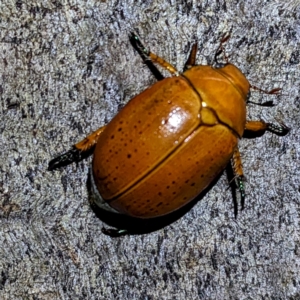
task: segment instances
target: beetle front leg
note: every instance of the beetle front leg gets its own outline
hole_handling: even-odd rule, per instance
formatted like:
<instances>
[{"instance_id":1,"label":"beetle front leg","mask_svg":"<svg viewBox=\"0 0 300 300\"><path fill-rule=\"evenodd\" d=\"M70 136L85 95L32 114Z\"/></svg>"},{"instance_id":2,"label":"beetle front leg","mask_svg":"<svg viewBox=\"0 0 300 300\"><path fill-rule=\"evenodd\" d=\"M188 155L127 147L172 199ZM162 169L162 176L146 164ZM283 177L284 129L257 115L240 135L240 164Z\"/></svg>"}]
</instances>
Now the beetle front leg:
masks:
<instances>
[{"instance_id":1,"label":"beetle front leg","mask_svg":"<svg viewBox=\"0 0 300 300\"><path fill-rule=\"evenodd\" d=\"M285 135L289 132L289 128L285 125L282 123L281 123L278 125L271 123L267 123L263 121L247 121L245 126L245 130L253 132L265 132L266 130L281 136Z\"/></svg>"},{"instance_id":2,"label":"beetle front leg","mask_svg":"<svg viewBox=\"0 0 300 300\"><path fill-rule=\"evenodd\" d=\"M240 153L238 148L236 146L236 148L234 151L233 156L231 160L231 163L234 174L234 178L237 186L240 192L241 198L241 210L245 209L244 208L245 200L245 193L244 180L244 176L243 171L241 158ZM235 207L235 215L237 215L237 207Z\"/></svg>"},{"instance_id":3,"label":"beetle front leg","mask_svg":"<svg viewBox=\"0 0 300 300\"><path fill-rule=\"evenodd\" d=\"M50 171L58 168L64 166L68 165L74 162L78 162L85 158L89 156L93 150L97 142L100 135L103 131L105 129L105 125L89 135L84 139L78 143L76 144L68 151L51 160L48 165L48 170Z\"/></svg>"}]
</instances>

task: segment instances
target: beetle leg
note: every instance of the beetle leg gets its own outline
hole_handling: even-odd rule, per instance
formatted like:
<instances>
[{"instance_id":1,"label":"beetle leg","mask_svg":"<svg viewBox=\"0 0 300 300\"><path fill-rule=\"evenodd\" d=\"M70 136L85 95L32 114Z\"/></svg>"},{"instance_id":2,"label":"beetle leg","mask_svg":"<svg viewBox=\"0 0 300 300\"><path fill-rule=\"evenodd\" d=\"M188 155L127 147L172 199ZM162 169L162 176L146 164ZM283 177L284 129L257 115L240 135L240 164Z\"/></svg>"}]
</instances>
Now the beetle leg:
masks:
<instances>
[{"instance_id":1,"label":"beetle leg","mask_svg":"<svg viewBox=\"0 0 300 300\"><path fill-rule=\"evenodd\" d=\"M123 236L129 234L129 232L125 229L112 229L102 228L102 233L111 237L118 237Z\"/></svg>"},{"instance_id":2,"label":"beetle leg","mask_svg":"<svg viewBox=\"0 0 300 300\"><path fill-rule=\"evenodd\" d=\"M281 88L275 88L269 91L265 90L264 90L253 85L250 85L250 89L251 87L252 89L266 94L271 95L279 94L281 90ZM273 100L262 103L260 103L254 102L249 100L250 93L249 93L247 101L247 103L250 103L261 106L270 107L274 106Z\"/></svg>"},{"instance_id":3,"label":"beetle leg","mask_svg":"<svg viewBox=\"0 0 300 300\"><path fill-rule=\"evenodd\" d=\"M138 53L141 57L143 61L147 66L155 78L159 81L165 78L164 77L162 74L153 63L149 57L149 52L144 46L139 39L134 33L130 33L129 38L130 42L133 47Z\"/></svg>"},{"instance_id":4,"label":"beetle leg","mask_svg":"<svg viewBox=\"0 0 300 300\"><path fill-rule=\"evenodd\" d=\"M155 54L151 52L149 52L149 57L153 62L158 64L165 69L171 73L171 75L175 76L179 76L179 73L176 68L162 58Z\"/></svg>"},{"instance_id":5,"label":"beetle leg","mask_svg":"<svg viewBox=\"0 0 300 300\"><path fill-rule=\"evenodd\" d=\"M184 66L183 72L184 71L185 71L193 67L194 66L195 66L196 61L196 57L198 46L198 44L197 43L193 44L193 45L188 58Z\"/></svg>"},{"instance_id":6,"label":"beetle leg","mask_svg":"<svg viewBox=\"0 0 300 300\"><path fill-rule=\"evenodd\" d=\"M238 188L240 192L241 198L241 209L244 210L245 196L244 177L241 159L240 153L238 148L237 147L234 151L231 161L232 168L235 176L235 181Z\"/></svg>"},{"instance_id":7,"label":"beetle leg","mask_svg":"<svg viewBox=\"0 0 300 300\"><path fill-rule=\"evenodd\" d=\"M263 121L247 121L244 129L253 132L263 132L267 130L271 132L281 136L286 135L289 131L289 129L285 124L281 123L278 125L271 123L267 123Z\"/></svg>"},{"instance_id":8,"label":"beetle leg","mask_svg":"<svg viewBox=\"0 0 300 300\"><path fill-rule=\"evenodd\" d=\"M68 151L51 160L48 165L48 170L50 171L58 168L64 166L68 165L74 162L78 162L90 155L94 148L98 140L99 136L103 131L105 127L106 126L103 126L89 135L84 139L78 143L76 144Z\"/></svg>"},{"instance_id":9,"label":"beetle leg","mask_svg":"<svg viewBox=\"0 0 300 300\"><path fill-rule=\"evenodd\" d=\"M154 63L156 63L168 71L174 76L178 76L180 74L179 73L176 68L162 58L153 53L145 48L142 44L139 39L136 35L132 33L130 37L130 41L133 46L138 52L142 57L143 61L145 62L149 60ZM152 71L152 65L150 68L148 64L147 64L151 71ZM158 79L159 80L164 79L161 73L162 78ZM155 69L159 72L156 68Z\"/></svg>"}]
</instances>

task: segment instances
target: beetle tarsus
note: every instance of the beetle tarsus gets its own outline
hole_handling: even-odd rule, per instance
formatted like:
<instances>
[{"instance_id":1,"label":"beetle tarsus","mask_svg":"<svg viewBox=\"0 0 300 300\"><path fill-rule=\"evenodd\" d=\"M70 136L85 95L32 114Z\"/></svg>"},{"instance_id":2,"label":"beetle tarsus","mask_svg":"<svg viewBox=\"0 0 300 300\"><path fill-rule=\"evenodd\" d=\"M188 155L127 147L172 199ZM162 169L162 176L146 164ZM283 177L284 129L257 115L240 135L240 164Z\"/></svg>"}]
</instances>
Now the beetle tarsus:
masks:
<instances>
[{"instance_id":1,"label":"beetle tarsus","mask_svg":"<svg viewBox=\"0 0 300 300\"><path fill-rule=\"evenodd\" d=\"M280 136L283 136L287 134L290 130L286 125L281 122L279 122L279 125L276 125L272 123L267 123L267 130Z\"/></svg>"},{"instance_id":2,"label":"beetle tarsus","mask_svg":"<svg viewBox=\"0 0 300 300\"><path fill-rule=\"evenodd\" d=\"M70 164L74 162L77 162L83 159L82 151L81 151L74 147L73 146L70 150L63 154L51 160L48 165L48 171L52 171L53 170Z\"/></svg>"},{"instance_id":3,"label":"beetle tarsus","mask_svg":"<svg viewBox=\"0 0 300 300\"><path fill-rule=\"evenodd\" d=\"M240 200L241 206L241 210L244 210L245 200L245 189L244 180L244 176L238 176L236 179L237 184L240 194L241 199Z\"/></svg>"},{"instance_id":4,"label":"beetle tarsus","mask_svg":"<svg viewBox=\"0 0 300 300\"><path fill-rule=\"evenodd\" d=\"M260 106L267 107L271 107L275 106L274 102L272 100L261 103L259 103L251 101L248 100L247 103L254 104Z\"/></svg>"},{"instance_id":5,"label":"beetle tarsus","mask_svg":"<svg viewBox=\"0 0 300 300\"><path fill-rule=\"evenodd\" d=\"M143 59L143 60L148 59L149 59L149 50L147 50L141 42L137 35L135 33L131 32L129 36L129 39L133 47L140 55Z\"/></svg>"},{"instance_id":6,"label":"beetle tarsus","mask_svg":"<svg viewBox=\"0 0 300 300\"><path fill-rule=\"evenodd\" d=\"M139 39L137 35L135 33L131 32L129 36L129 38L130 42L133 47L138 53L141 57L143 61L147 66L155 78L159 81L165 78L164 77L162 74L154 64L149 56L150 55L150 51L146 49Z\"/></svg>"},{"instance_id":7,"label":"beetle tarsus","mask_svg":"<svg viewBox=\"0 0 300 300\"><path fill-rule=\"evenodd\" d=\"M102 229L102 233L111 237L120 237L126 235L127 235L129 234L128 230L124 229L108 229L103 227Z\"/></svg>"}]
</instances>

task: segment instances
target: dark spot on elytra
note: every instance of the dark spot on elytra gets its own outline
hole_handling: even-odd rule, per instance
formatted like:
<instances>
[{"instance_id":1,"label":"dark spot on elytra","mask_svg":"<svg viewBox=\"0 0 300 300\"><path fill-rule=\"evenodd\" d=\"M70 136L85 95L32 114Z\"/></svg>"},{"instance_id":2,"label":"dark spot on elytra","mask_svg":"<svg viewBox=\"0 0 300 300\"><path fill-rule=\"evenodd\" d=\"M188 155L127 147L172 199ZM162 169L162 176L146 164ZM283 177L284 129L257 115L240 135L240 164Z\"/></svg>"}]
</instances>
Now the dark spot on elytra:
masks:
<instances>
[{"instance_id":1,"label":"dark spot on elytra","mask_svg":"<svg viewBox=\"0 0 300 300\"><path fill-rule=\"evenodd\" d=\"M125 148L127 145L127 143L124 143Z\"/></svg>"},{"instance_id":2,"label":"dark spot on elytra","mask_svg":"<svg viewBox=\"0 0 300 300\"><path fill-rule=\"evenodd\" d=\"M139 133L141 136L142 132L142 131L140 131Z\"/></svg>"},{"instance_id":3,"label":"dark spot on elytra","mask_svg":"<svg viewBox=\"0 0 300 300\"><path fill-rule=\"evenodd\" d=\"M160 192L157 194L160 196L162 196L162 193Z\"/></svg>"},{"instance_id":4,"label":"dark spot on elytra","mask_svg":"<svg viewBox=\"0 0 300 300\"><path fill-rule=\"evenodd\" d=\"M131 154L129 154L128 153L127 158L131 158Z\"/></svg>"},{"instance_id":5,"label":"dark spot on elytra","mask_svg":"<svg viewBox=\"0 0 300 300\"><path fill-rule=\"evenodd\" d=\"M122 130L121 126L118 130L119 132L122 131Z\"/></svg>"},{"instance_id":6,"label":"dark spot on elytra","mask_svg":"<svg viewBox=\"0 0 300 300\"><path fill-rule=\"evenodd\" d=\"M162 205L164 203L161 202L157 204L156 207L158 207Z\"/></svg>"},{"instance_id":7,"label":"dark spot on elytra","mask_svg":"<svg viewBox=\"0 0 300 300\"><path fill-rule=\"evenodd\" d=\"M111 135L111 139L114 139L114 135Z\"/></svg>"},{"instance_id":8,"label":"dark spot on elytra","mask_svg":"<svg viewBox=\"0 0 300 300\"><path fill-rule=\"evenodd\" d=\"M175 191L171 194L175 195L177 193Z\"/></svg>"},{"instance_id":9,"label":"dark spot on elytra","mask_svg":"<svg viewBox=\"0 0 300 300\"><path fill-rule=\"evenodd\" d=\"M191 184L191 186L195 186L195 182Z\"/></svg>"},{"instance_id":10,"label":"dark spot on elytra","mask_svg":"<svg viewBox=\"0 0 300 300\"><path fill-rule=\"evenodd\" d=\"M190 180L186 180L185 183L188 183L189 181Z\"/></svg>"},{"instance_id":11,"label":"dark spot on elytra","mask_svg":"<svg viewBox=\"0 0 300 300\"><path fill-rule=\"evenodd\" d=\"M172 180L172 184L175 184L177 182L173 181Z\"/></svg>"},{"instance_id":12,"label":"dark spot on elytra","mask_svg":"<svg viewBox=\"0 0 300 300\"><path fill-rule=\"evenodd\" d=\"M171 187L169 186L165 187L168 189Z\"/></svg>"},{"instance_id":13,"label":"dark spot on elytra","mask_svg":"<svg viewBox=\"0 0 300 300\"><path fill-rule=\"evenodd\" d=\"M118 179L116 177L112 179L115 181Z\"/></svg>"}]
</instances>

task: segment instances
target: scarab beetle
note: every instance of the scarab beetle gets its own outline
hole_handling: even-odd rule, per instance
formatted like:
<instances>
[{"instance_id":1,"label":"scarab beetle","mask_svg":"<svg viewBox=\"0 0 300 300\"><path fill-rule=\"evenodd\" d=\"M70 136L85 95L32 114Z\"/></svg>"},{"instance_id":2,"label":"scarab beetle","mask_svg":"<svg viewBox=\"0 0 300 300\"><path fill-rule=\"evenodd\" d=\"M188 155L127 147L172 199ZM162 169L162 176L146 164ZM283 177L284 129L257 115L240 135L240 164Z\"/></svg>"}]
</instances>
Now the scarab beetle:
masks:
<instances>
[{"instance_id":1,"label":"scarab beetle","mask_svg":"<svg viewBox=\"0 0 300 300\"><path fill-rule=\"evenodd\" d=\"M64 154L50 161L49 170L80 160L93 150L92 175L92 185L96 198L96 204L102 208L138 218L152 218L168 214L187 204L204 190L231 161L236 181L241 194L242 207L245 196L241 161L237 141L243 136L244 130L253 131L263 131L268 130L280 135L287 133L289 129L284 125L275 125L261 121L246 121L246 104L251 85L241 71L235 66L229 63L225 55L226 64L214 66L195 65L197 44L194 44L184 68L183 73L179 73L172 65L146 49L135 34L131 34L130 41L159 81L129 101L121 111L105 126L95 131ZM164 78L154 64L154 62L170 72L172 77ZM223 44L228 38L223 38L216 56L223 51ZM278 88L266 93L275 94L280 90Z\"/></svg>"}]
</instances>

